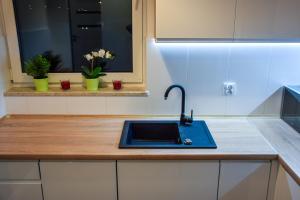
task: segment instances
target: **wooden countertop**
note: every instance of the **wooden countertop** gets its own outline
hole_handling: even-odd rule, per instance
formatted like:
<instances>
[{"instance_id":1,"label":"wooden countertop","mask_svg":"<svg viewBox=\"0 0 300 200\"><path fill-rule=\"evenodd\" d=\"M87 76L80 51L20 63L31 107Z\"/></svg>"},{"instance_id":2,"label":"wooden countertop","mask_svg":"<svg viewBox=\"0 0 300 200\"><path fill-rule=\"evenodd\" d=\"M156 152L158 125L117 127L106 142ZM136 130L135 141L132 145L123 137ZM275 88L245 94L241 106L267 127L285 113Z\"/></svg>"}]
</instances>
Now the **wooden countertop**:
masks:
<instances>
[{"instance_id":1,"label":"wooden countertop","mask_svg":"<svg viewBox=\"0 0 300 200\"><path fill-rule=\"evenodd\" d=\"M300 186L300 134L297 132L286 123L280 119L249 119L249 122L256 126L263 135L270 143L279 154L279 162L285 169L294 179Z\"/></svg>"},{"instance_id":2,"label":"wooden countertop","mask_svg":"<svg viewBox=\"0 0 300 200\"><path fill-rule=\"evenodd\" d=\"M209 118L205 119L218 146L218 149L119 149L118 146L124 120L129 117L73 116L9 116L11 117L0 120L0 159L60 159L75 160L80 159L89 160L98 159L113 160L136 159L172 160L215 159L267 160L277 159L277 153L268 143L255 126L251 125L246 118ZM150 118L133 118L136 119L152 119Z\"/></svg>"}]
</instances>

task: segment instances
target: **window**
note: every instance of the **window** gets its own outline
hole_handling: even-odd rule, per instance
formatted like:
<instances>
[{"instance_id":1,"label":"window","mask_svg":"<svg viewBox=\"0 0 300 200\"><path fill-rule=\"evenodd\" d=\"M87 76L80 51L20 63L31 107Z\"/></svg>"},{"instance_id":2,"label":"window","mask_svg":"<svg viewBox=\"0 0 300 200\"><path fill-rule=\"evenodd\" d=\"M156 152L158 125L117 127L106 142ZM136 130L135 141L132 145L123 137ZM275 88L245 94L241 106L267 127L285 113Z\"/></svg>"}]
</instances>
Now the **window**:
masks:
<instances>
[{"instance_id":1,"label":"window","mask_svg":"<svg viewBox=\"0 0 300 200\"><path fill-rule=\"evenodd\" d=\"M103 79L108 82L114 79L121 79L125 82L142 83L143 79L143 4L143 0L3 0L3 9L14 82L18 83L31 82L31 79L24 73L24 62L30 58L37 54L42 54L48 57L51 62L51 67L49 77L50 82L57 82L61 79L70 79L71 81L80 83L82 80L81 73L81 65L87 65L83 55L93 50L104 48L113 51L116 55L116 59L104 69L108 75Z\"/></svg>"}]
</instances>

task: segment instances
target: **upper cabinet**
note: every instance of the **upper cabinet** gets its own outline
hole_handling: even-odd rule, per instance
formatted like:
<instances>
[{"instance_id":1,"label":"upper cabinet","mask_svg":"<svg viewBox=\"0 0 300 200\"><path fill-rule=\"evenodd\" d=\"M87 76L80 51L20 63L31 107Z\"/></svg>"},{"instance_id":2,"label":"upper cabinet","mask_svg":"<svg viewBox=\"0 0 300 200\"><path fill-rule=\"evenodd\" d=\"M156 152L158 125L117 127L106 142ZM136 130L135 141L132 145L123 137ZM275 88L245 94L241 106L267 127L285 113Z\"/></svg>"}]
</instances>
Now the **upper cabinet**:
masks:
<instances>
[{"instance_id":1,"label":"upper cabinet","mask_svg":"<svg viewBox=\"0 0 300 200\"><path fill-rule=\"evenodd\" d=\"M196 40L233 41L296 41L300 39L300 0L212 0L156 0L156 40L163 41L189 40L194 39Z\"/></svg>"},{"instance_id":2,"label":"upper cabinet","mask_svg":"<svg viewBox=\"0 0 300 200\"><path fill-rule=\"evenodd\" d=\"M268 39L272 35L272 31L271 27L273 23L273 17L272 17L274 9L273 3L277 0L237 0L236 18L235 29L235 39L252 39L256 38L263 39Z\"/></svg>"},{"instance_id":3,"label":"upper cabinet","mask_svg":"<svg viewBox=\"0 0 300 200\"><path fill-rule=\"evenodd\" d=\"M235 10L236 0L162 0L156 0L156 38L159 40L193 39L217 39L228 40L233 38L234 28Z\"/></svg>"},{"instance_id":4,"label":"upper cabinet","mask_svg":"<svg viewBox=\"0 0 300 200\"><path fill-rule=\"evenodd\" d=\"M299 10L300 6L300 0L237 0L236 18L235 29L235 33L234 38L237 40L253 40L251 39L260 40L290 40L292 41L299 40L300 36L300 14Z\"/></svg>"}]
</instances>

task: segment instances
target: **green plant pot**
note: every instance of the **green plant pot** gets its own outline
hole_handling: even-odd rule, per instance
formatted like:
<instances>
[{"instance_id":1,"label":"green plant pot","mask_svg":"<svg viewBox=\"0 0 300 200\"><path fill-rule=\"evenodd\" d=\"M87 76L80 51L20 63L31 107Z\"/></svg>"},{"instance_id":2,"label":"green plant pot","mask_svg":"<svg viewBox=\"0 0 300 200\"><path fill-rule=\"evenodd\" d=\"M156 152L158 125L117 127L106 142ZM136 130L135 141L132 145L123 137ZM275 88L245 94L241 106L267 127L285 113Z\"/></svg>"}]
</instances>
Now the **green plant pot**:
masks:
<instances>
[{"instance_id":1,"label":"green plant pot","mask_svg":"<svg viewBox=\"0 0 300 200\"><path fill-rule=\"evenodd\" d=\"M40 92L44 92L48 91L48 78L44 78L46 79L34 79L34 82L36 91Z\"/></svg>"},{"instance_id":2,"label":"green plant pot","mask_svg":"<svg viewBox=\"0 0 300 200\"><path fill-rule=\"evenodd\" d=\"M99 86L99 80L98 78L96 79L86 79L86 87L88 91L97 91Z\"/></svg>"}]
</instances>

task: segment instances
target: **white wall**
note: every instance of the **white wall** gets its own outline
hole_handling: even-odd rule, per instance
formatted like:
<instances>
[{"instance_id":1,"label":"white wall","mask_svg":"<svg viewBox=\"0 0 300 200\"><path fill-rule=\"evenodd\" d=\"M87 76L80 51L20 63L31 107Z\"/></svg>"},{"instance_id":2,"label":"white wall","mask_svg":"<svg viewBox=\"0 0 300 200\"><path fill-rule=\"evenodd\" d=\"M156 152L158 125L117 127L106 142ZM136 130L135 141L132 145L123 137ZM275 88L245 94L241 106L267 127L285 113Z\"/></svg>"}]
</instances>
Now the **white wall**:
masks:
<instances>
[{"instance_id":1,"label":"white wall","mask_svg":"<svg viewBox=\"0 0 300 200\"><path fill-rule=\"evenodd\" d=\"M193 108L195 114L200 115L279 115L281 100L281 87L286 84L300 84L300 45L290 44L196 44L156 44L153 39L154 21L154 11L153 0L149 0L148 30L149 34L147 45L147 80L150 97L21 97L7 97L7 104L8 113L15 114L156 114L178 114L180 110L180 97L178 92L173 91L169 99L165 101L163 97L164 91L169 85L177 83L183 85L187 90L187 111ZM236 96L226 97L222 95L223 81L235 81L238 89Z\"/></svg>"},{"instance_id":2,"label":"white wall","mask_svg":"<svg viewBox=\"0 0 300 200\"><path fill-rule=\"evenodd\" d=\"M0 118L6 114L5 104L5 100L3 96L3 92L7 89L9 82L8 63L8 59L7 52L6 43L4 35L3 25L2 16L2 9L0 9ZM1 2L0 4L0 8L1 8Z\"/></svg>"}]
</instances>

